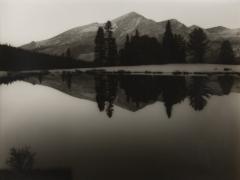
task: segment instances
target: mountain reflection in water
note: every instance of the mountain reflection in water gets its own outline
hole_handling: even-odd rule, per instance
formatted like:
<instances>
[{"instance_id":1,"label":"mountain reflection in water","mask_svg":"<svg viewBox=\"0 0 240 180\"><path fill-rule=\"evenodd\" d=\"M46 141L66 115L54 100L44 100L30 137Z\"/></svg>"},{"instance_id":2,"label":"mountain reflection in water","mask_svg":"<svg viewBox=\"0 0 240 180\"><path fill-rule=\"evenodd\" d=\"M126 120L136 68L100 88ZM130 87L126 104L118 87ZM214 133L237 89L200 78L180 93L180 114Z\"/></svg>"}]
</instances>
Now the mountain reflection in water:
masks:
<instances>
[{"instance_id":1,"label":"mountain reflection in water","mask_svg":"<svg viewBox=\"0 0 240 180\"><path fill-rule=\"evenodd\" d=\"M91 100L96 102L100 111L105 112L110 119L114 113L114 104L132 111L136 111L146 106L155 102L160 101L164 103L167 115L170 119L175 104L181 103L185 98L189 99L190 104L195 111L202 111L207 104L208 99L215 95L220 96L230 94L235 79L236 83L239 79L230 75L196 76L167 76L135 75L98 74L85 74L81 73L61 72L63 73L31 74L21 75L15 78L11 77L6 78L1 82L4 83L14 81L19 79L30 82L34 84L42 84L59 90L75 97Z\"/></svg>"},{"instance_id":2,"label":"mountain reflection in water","mask_svg":"<svg viewBox=\"0 0 240 180\"><path fill-rule=\"evenodd\" d=\"M120 179L129 179L200 180L238 180L239 160L239 119L238 102L240 98L240 78L236 76L219 75L205 76L157 76L145 75L93 74L62 72L61 73L21 74L0 79L4 85L0 85L3 102L0 106L1 128L0 141L1 145L0 152L0 166L4 165L9 147L21 145L30 145L37 154L37 167L70 167L73 172L74 180L85 179ZM34 87L30 84L42 84ZM64 95L68 94L79 99ZM105 121L110 118L115 121Z\"/></svg>"}]
</instances>

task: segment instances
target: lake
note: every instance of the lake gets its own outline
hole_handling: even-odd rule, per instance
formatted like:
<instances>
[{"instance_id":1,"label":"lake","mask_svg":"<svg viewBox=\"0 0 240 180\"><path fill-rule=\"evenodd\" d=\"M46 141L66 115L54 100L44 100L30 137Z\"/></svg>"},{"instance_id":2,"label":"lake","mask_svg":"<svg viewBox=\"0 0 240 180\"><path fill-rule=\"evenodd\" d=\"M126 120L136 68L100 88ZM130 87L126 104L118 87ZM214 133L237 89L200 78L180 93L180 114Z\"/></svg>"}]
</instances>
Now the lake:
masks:
<instances>
[{"instance_id":1,"label":"lake","mask_svg":"<svg viewBox=\"0 0 240 180\"><path fill-rule=\"evenodd\" d=\"M60 168L70 168L74 180L86 179L90 180L101 179L132 179L193 180L238 180L240 176L240 136L239 132L240 128L240 75L200 75L196 76L182 75L140 75L105 73L85 73L64 71L52 73L47 72L39 73L28 73L8 76L0 79L0 167L5 169L10 148L15 147L29 146L36 154L35 168L41 169Z\"/></svg>"}]
</instances>

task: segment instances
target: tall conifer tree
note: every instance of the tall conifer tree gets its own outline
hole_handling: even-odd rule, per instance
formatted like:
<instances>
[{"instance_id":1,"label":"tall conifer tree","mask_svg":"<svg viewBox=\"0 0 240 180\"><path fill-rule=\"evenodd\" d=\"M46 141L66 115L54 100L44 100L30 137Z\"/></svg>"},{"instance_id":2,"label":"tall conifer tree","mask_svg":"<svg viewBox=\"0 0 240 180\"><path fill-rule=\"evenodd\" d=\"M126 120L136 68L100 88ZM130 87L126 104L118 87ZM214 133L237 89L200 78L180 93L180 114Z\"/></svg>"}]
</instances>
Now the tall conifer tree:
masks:
<instances>
[{"instance_id":1,"label":"tall conifer tree","mask_svg":"<svg viewBox=\"0 0 240 180\"><path fill-rule=\"evenodd\" d=\"M163 47L164 58L166 63L171 63L173 61L174 57L174 35L173 35L170 21L168 21L166 25L166 29L164 35L163 34L162 49Z\"/></svg>"},{"instance_id":2,"label":"tall conifer tree","mask_svg":"<svg viewBox=\"0 0 240 180\"><path fill-rule=\"evenodd\" d=\"M207 36L201 28L196 28L191 32L189 36L189 40L188 47L193 60L196 62L201 63L204 61L204 57L206 53L208 45L208 40Z\"/></svg>"},{"instance_id":3,"label":"tall conifer tree","mask_svg":"<svg viewBox=\"0 0 240 180\"><path fill-rule=\"evenodd\" d=\"M105 49L105 44L104 29L101 27L99 27L97 33L95 40L95 64L101 66L105 64L106 59L105 54L106 54Z\"/></svg>"},{"instance_id":4,"label":"tall conifer tree","mask_svg":"<svg viewBox=\"0 0 240 180\"><path fill-rule=\"evenodd\" d=\"M113 30L112 23L110 21L106 21L108 22L105 25L106 36L105 40L106 48L106 65L111 65L109 66L116 65L117 63L117 55L118 55L117 51L117 47L115 38L113 36Z\"/></svg>"},{"instance_id":5,"label":"tall conifer tree","mask_svg":"<svg viewBox=\"0 0 240 180\"><path fill-rule=\"evenodd\" d=\"M220 49L219 58L219 63L226 64L234 64L235 62L235 57L234 52L232 46L230 42L226 40L227 41L223 41Z\"/></svg>"}]
</instances>

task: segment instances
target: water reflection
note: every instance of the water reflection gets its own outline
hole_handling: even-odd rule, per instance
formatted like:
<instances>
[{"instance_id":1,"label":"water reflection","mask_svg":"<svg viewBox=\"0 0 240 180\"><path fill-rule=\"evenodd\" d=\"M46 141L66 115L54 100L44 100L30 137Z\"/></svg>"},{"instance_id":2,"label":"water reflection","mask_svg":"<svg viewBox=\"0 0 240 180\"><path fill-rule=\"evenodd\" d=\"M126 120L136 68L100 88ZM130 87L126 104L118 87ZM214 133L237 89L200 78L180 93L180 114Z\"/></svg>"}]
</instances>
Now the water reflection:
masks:
<instances>
[{"instance_id":1,"label":"water reflection","mask_svg":"<svg viewBox=\"0 0 240 180\"><path fill-rule=\"evenodd\" d=\"M0 136L0 168L4 165L10 148L29 144L37 154L36 165L40 168L53 168L57 167L71 169L74 180L85 179L129 179L201 180L239 180L235 173L239 168L239 111L240 89L239 76L157 76L102 74L91 74L67 72L61 72L49 73L43 73L21 74L21 76L13 74L8 78L0 79L2 83L9 84L0 86L1 97L0 112L1 117ZM12 83L18 79L22 81ZM106 120L110 116L112 120ZM42 84L36 86L31 84Z\"/></svg>"},{"instance_id":2,"label":"water reflection","mask_svg":"<svg viewBox=\"0 0 240 180\"><path fill-rule=\"evenodd\" d=\"M108 105L111 106L111 111L109 112L107 107L106 111L109 117L111 117L113 112L113 104L116 97L117 85L119 84L118 88L124 90L125 94L125 101L129 104L135 105L136 109L143 107L148 104L151 104L157 101L161 101L164 103L168 117L170 118L172 114L173 107L174 105L182 102L185 98L189 98L190 104L194 110L199 111L203 110L206 105L209 98L213 95L217 95L229 94L233 85L233 77L229 76L221 76L215 80L208 77L200 77L196 76L190 77L186 80L186 77L174 76L131 76L102 75L95 77L96 91L96 99L100 111L103 111L105 106L105 102L108 102ZM219 83L221 89L218 90L213 86ZM222 94L217 93L222 90Z\"/></svg>"},{"instance_id":3,"label":"water reflection","mask_svg":"<svg viewBox=\"0 0 240 180\"><path fill-rule=\"evenodd\" d=\"M76 97L92 100L96 102L100 112L105 112L110 119L114 113L114 104L132 111L136 111L148 105L158 101L163 102L165 107L167 116L171 118L174 107L174 105L182 102L186 98L188 98L191 106L194 110L199 111L203 110L207 106L208 100L211 96L216 95L220 96L230 94L235 79L237 81L237 77L227 75L203 76L161 76L139 75L124 75L97 73L99 74L87 74L68 72L59 73L42 73L20 74L16 76L10 76L0 79L0 83L7 83L18 80L22 80L30 82L34 84L38 83L52 87Z\"/></svg>"},{"instance_id":4,"label":"water reflection","mask_svg":"<svg viewBox=\"0 0 240 180\"><path fill-rule=\"evenodd\" d=\"M114 102L117 94L118 80L116 77L117 76L111 76L103 75L101 76L95 76L95 83L96 97L96 101L98 105L98 107L100 111L104 111L105 110L108 117L112 117L114 109Z\"/></svg>"},{"instance_id":5,"label":"water reflection","mask_svg":"<svg viewBox=\"0 0 240 180\"><path fill-rule=\"evenodd\" d=\"M188 94L190 101L190 105L197 111L203 110L203 109L207 104L207 99L212 95L214 95L214 93L211 87L207 86L208 80L209 82L209 78L205 77L191 77L190 80L188 92Z\"/></svg>"},{"instance_id":6,"label":"water reflection","mask_svg":"<svg viewBox=\"0 0 240 180\"><path fill-rule=\"evenodd\" d=\"M219 78L218 76L218 81L222 90L222 91L224 95L228 95L231 91L234 81L234 78L231 76L220 76Z\"/></svg>"},{"instance_id":7,"label":"water reflection","mask_svg":"<svg viewBox=\"0 0 240 180\"><path fill-rule=\"evenodd\" d=\"M171 117L172 113L173 106L178 103L179 103L185 99L186 95L186 82L185 77L165 77L162 84L163 88L163 90L162 94L164 105L165 103L166 110L168 117Z\"/></svg>"}]
</instances>

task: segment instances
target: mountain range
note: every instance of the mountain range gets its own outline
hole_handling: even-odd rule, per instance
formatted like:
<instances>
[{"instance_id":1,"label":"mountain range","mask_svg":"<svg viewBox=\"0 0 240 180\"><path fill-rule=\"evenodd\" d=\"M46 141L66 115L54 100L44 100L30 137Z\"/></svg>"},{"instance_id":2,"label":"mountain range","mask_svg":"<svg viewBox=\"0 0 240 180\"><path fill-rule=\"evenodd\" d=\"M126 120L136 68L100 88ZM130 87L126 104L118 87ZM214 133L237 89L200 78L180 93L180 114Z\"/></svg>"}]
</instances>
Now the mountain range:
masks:
<instances>
[{"instance_id":1,"label":"mountain range","mask_svg":"<svg viewBox=\"0 0 240 180\"><path fill-rule=\"evenodd\" d=\"M92 23L90 24L73 28L56 36L49 39L44 40L35 42L36 41L32 41L31 43L21 46L21 48L28 50L45 53L52 55L64 55L69 47L72 56L77 59L87 61L93 61L94 55L94 40L98 27L104 25L104 23ZM133 35L137 29L141 35L146 35L157 38L161 41L163 35L165 31L165 27L168 20L171 22L173 32L181 35L187 40L190 32L195 28L200 27L196 25L191 26L187 26L175 19L170 19L165 21L157 22L153 20L147 18L135 12L131 12L119 17L112 20L111 21L113 25L114 36L116 39L117 44L119 48L123 47L127 35ZM210 43L210 50L207 55L210 62L212 58L213 59L223 40L228 40L232 43L234 51L237 57L240 57L240 28L236 29L231 29L226 27L218 26L206 29L202 28L208 36Z\"/></svg>"}]
</instances>

